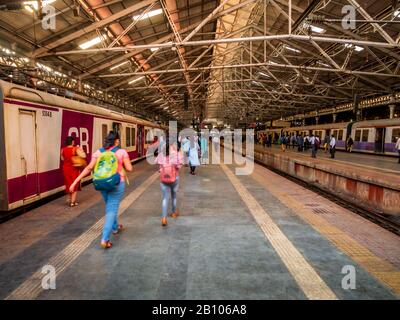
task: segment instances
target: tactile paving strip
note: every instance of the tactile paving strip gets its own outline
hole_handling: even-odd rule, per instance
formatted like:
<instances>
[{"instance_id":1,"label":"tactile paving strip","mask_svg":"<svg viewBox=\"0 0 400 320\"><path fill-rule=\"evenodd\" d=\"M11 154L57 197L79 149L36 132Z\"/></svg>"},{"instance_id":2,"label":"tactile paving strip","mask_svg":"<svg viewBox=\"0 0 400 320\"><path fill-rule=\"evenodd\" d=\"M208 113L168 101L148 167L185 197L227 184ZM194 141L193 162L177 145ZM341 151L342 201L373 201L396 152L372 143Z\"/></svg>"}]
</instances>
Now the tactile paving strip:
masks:
<instances>
[{"instance_id":1,"label":"tactile paving strip","mask_svg":"<svg viewBox=\"0 0 400 320\"><path fill-rule=\"evenodd\" d=\"M338 248L352 259L378 280L386 285L394 291L396 295L400 296L400 271L390 263L376 256L367 248L356 241L337 227L333 226L318 214L314 212L315 208L311 208L298 201L278 188L269 183L265 183L265 177L256 169L252 176L257 180L261 182L266 189L286 206L311 225L316 230L322 234ZM263 167L259 169L265 170Z\"/></svg>"},{"instance_id":2,"label":"tactile paving strip","mask_svg":"<svg viewBox=\"0 0 400 320\"><path fill-rule=\"evenodd\" d=\"M228 166L222 164L221 167L236 190L246 205L263 232L294 278L305 295L310 299L332 300L337 299L336 295L327 285L314 269L307 261L280 229L252 195L241 183L237 177L226 167Z\"/></svg>"},{"instance_id":3,"label":"tactile paving strip","mask_svg":"<svg viewBox=\"0 0 400 320\"><path fill-rule=\"evenodd\" d=\"M101 218L91 227L84 233L72 242L63 250L48 261L45 265L50 265L54 267L56 272L56 276L58 276L70 266L79 256L83 251L87 249L96 238L100 235L104 222L104 218ZM9 295L6 298L6 300L29 300L36 299L42 291L42 280L44 276L41 269L39 269L31 276L26 280ZM159 176L158 172L151 176L141 185L130 194L124 198L120 205L119 216L127 210L139 197Z\"/></svg>"}]
</instances>

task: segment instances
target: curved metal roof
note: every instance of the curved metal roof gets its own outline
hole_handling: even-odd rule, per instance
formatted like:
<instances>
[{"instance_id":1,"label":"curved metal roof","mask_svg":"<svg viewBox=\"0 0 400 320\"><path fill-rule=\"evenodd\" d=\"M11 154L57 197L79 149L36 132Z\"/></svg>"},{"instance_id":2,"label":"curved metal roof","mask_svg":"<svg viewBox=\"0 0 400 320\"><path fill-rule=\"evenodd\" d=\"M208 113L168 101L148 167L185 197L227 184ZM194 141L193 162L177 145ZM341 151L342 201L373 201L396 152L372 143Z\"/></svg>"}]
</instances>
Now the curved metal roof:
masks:
<instances>
[{"instance_id":1,"label":"curved metal roof","mask_svg":"<svg viewBox=\"0 0 400 320\"><path fill-rule=\"evenodd\" d=\"M265 121L349 105L356 94L366 101L361 107L367 107L371 99L382 95L393 96L391 103L397 102L400 76L400 4L391 0L163 0L72 0L9 1L1 0L0 8L0 78L46 89L55 86L77 92L97 101L155 119L165 120L174 119L186 124L200 120L236 125L242 121ZM356 21L348 28L343 28L343 19L353 7ZM190 107L186 110L184 100L186 91ZM40 5L49 9L40 16ZM92 40L94 44L89 48L87 43Z\"/></svg>"}]
</instances>

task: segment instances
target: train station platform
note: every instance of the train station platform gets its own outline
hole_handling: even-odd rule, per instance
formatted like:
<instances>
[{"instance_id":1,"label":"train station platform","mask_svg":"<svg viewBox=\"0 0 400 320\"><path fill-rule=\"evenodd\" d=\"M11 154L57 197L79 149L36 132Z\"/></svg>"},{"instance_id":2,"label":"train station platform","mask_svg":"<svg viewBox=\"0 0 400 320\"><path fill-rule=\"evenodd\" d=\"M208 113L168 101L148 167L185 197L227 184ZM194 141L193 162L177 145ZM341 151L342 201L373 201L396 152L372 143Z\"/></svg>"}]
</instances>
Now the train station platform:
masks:
<instances>
[{"instance_id":1,"label":"train station platform","mask_svg":"<svg viewBox=\"0 0 400 320\"><path fill-rule=\"evenodd\" d=\"M334 196L375 214L381 215L382 219L399 223L400 219L400 211L399 207L400 199L400 165L395 158L371 155L337 152L334 159L322 149L318 151L316 159L311 157L311 150L300 152L292 148L288 148L284 151L278 146L267 147L256 145L254 151L254 158L257 162L284 173L329 193Z\"/></svg>"},{"instance_id":2,"label":"train station platform","mask_svg":"<svg viewBox=\"0 0 400 320\"><path fill-rule=\"evenodd\" d=\"M178 204L179 218L169 219L167 228L160 225L161 194L157 169L144 161L135 165L120 211L120 222L126 227L121 234L113 237L114 246L106 251L99 246L104 207L100 196L90 184L79 193L79 207L67 208L64 199L60 198L0 225L0 299L275 299L398 299L400 292L400 237L318 195L256 164L253 174L248 176L235 176L233 166L221 165L200 166L195 176L190 175L187 168L182 168ZM44 291L42 283L44 266L53 266L56 272L56 289Z\"/></svg>"},{"instance_id":3,"label":"train station platform","mask_svg":"<svg viewBox=\"0 0 400 320\"><path fill-rule=\"evenodd\" d=\"M398 162L398 158L389 156L353 152L351 153L337 150L335 157L335 162L361 166L368 168L380 170L390 173L400 173L400 165ZM285 152L289 153L292 152L297 155L311 156L311 149L307 150L309 151L299 152L297 151L297 147L295 148L289 147L291 148L287 148ZM330 156L329 152L325 153L323 149L318 150L318 158L330 160ZM274 145L270 148L266 148L258 144L259 147L272 150L281 151L280 146Z\"/></svg>"}]
</instances>

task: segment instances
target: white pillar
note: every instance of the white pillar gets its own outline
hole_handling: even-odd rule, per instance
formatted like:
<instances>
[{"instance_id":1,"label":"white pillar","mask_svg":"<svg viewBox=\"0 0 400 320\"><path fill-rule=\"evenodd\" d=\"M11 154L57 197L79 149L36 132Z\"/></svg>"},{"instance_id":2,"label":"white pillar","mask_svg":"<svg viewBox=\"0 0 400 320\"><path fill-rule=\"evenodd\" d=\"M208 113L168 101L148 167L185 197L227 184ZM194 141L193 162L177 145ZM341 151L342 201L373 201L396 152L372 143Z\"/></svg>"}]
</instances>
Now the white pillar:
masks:
<instances>
[{"instance_id":1,"label":"white pillar","mask_svg":"<svg viewBox=\"0 0 400 320\"><path fill-rule=\"evenodd\" d=\"M390 119L393 119L394 117L395 107L397 106L393 105L389 105L390 113Z\"/></svg>"}]
</instances>

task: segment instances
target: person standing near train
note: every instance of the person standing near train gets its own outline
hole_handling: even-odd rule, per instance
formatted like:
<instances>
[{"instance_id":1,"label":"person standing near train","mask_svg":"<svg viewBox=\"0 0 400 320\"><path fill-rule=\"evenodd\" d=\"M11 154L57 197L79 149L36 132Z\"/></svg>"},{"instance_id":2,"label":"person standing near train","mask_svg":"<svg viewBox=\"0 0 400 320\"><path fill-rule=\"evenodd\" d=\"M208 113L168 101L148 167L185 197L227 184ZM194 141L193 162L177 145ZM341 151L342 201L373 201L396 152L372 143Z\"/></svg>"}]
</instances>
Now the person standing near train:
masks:
<instances>
[{"instance_id":1,"label":"person standing near train","mask_svg":"<svg viewBox=\"0 0 400 320\"><path fill-rule=\"evenodd\" d=\"M318 149L319 147L319 140L318 136L314 136L314 134L311 134L311 136L309 140L310 142L312 153L312 158L316 158Z\"/></svg>"},{"instance_id":2,"label":"person standing near train","mask_svg":"<svg viewBox=\"0 0 400 320\"><path fill-rule=\"evenodd\" d=\"M332 133L330 143L330 150L331 158L333 159L335 158L336 146L336 139L334 135Z\"/></svg>"},{"instance_id":3,"label":"person standing near train","mask_svg":"<svg viewBox=\"0 0 400 320\"><path fill-rule=\"evenodd\" d=\"M348 139L347 140L346 146L347 145L346 151L350 153L352 152L354 142L351 136L350 135Z\"/></svg>"},{"instance_id":4,"label":"person standing near train","mask_svg":"<svg viewBox=\"0 0 400 320\"><path fill-rule=\"evenodd\" d=\"M399 156L398 162L400 165L400 135L397 139L397 141L395 147L395 148L398 152Z\"/></svg>"},{"instance_id":5,"label":"person standing near train","mask_svg":"<svg viewBox=\"0 0 400 320\"><path fill-rule=\"evenodd\" d=\"M324 151L326 155L327 153L329 148L330 138L329 134L327 134L325 135L324 144Z\"/></svg>"},{"instance_id":6,"label":"person standing near train","mask_svg":"<svg viewBox=\"0 0 400 320\"><path fill-rule=\"evenodd\" d=\"M123 229L122 225L118 224L118 214L119 206L125 190L125 183L127 182L126 171L131 172L133 168L127 151L119 148L120 138L118 133L110 131L105 140L102 148L97 150L92 156L91 162L89 164L75 180L69 190L73 190L78 182L84 177L88 175L94 170L95 178L96 176L96 170L100 170L102 166L107 167L110 158L111 166L116 159L117 164L115 165L116 171L112 178L116 177L117 179L112 187L109 187L105 181L102 187L95 185L96 189L101 191L101 193L105 202L105 221L102 234L101 245L105 250L112 247L110 240L111 231L114 234L118 234ZM105 168L105 171L109 171L109 168ZM103 179L107 181L112 179Z\"/></svg>"},{"instance_id":7,"label":"person standing near train","mask_svg":"<svg viewBox=\"0 0 400 320\"><path fill-rule=\"evenodd\" d=\"M81 174L81 168L85 166L86 162L85 161L86 155L82 148L75 146L75 138L69 135L66 139L66 145L61 151L61 159L63 162L63 171L65 186L66 187L65 191L68 195L68 203L70 207L78 206L77 197L77 192L81 191L81 187L80 183L75 186L71 191L70 187L74 180Z\"/></svg>"},{"instance_id":8,"label":"person standing near train","mask_svg":"<svg viewBox=\"0 0 400 320\"><path fill-rule=\"evenodd\" d=\"M303 134L300 134L298 137L298 142L297 140L298 148L298 152L303 152L304 146L304 139Z\"/></svg>"}]
</instances>

